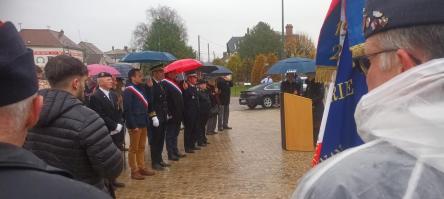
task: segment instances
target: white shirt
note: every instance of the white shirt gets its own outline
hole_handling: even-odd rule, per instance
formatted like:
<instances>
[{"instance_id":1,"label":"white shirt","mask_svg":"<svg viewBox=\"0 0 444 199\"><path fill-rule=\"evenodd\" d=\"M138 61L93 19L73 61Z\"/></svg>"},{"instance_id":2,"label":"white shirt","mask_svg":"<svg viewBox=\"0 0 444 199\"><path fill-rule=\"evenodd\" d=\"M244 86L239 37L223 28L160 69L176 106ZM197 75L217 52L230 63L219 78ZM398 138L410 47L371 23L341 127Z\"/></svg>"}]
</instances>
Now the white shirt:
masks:
<instances>
[{"instance_id":1,"label":"white shirt","mask_svg":"<svg viewBox=\"0 0 444 199\"><path fill-rule=\"evenodd\" d=\"M109 90L102 89L104 88L99 87L100 90L107 96L110 101L111 101L110 94L109 96L110 92Z\"/></svg>"}]
</instances>

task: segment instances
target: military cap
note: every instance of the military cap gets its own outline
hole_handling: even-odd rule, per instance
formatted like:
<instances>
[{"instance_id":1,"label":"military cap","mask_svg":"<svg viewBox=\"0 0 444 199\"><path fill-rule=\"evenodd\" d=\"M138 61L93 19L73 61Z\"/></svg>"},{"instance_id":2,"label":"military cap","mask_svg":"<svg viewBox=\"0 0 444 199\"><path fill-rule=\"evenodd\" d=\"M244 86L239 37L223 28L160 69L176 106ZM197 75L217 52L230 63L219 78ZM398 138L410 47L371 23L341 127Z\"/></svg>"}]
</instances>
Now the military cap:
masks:
<instances>
[{"instance_id":1,"label":"military cap","mask_svg":"<svg viewBox=\"0 0 444 199\"><path fill-rule=\"evenodd\" d=\"M372 0L367 0L364 10L363 21L363 30L366 38L367 38L377 33L386 31L392 29L423 25L440 24L444 24L444 2L440 0Z\"/></svg>"},{"instance_id":2,"label":"military cap","mask_svg":"<svg viewBox=\"0 0 444 199\"><path fill-rule=\"evenodd\" d=\"M158 71L163 71L163 69L164 65L162 64L156 64L158 65L153 65L155 66L151 67L151 72Z\"/></svg>"},{"instance_id":3,"label":"military cap","mask_svg":"<svg viewBox=\"0 0 444 199\"><path fill-rule=\"evenodd\" d=\"M110 73L106 72L100 72L99 74L98 72L97 78L109 77L113 77L112 76Z\"/></svg>"},{"instance_id":4,"label":"military cap","mask_svg":"<svg viewBox=\"0 0 444 199\"><path fill-rule=\"evenodd\" d=\"M191 77L192 76L197 77L197 73L195 71L191 71L186 73L187 77Z\"/></svg>"},{"instance_id":5,"label":"military cap","mask_svg":"<svg viewBox=\"0 0 444 199\"><path fill-rule=\"evenodd\" d=\"M198 86L200 84L206 84L207 82L207 80L203 79L199 79L197 82Z\"/></svg>"},{"instance_id":6,"label":"military cap","mask_svg":"<svg viewBox=\"0 0 444 199\"><path fill-rule=\"evenodd\" d=\"M38 90L38 83L33 54L33 51L25 47L24 43L17 30L12 23L8 22L4 23L0 22L0 93L3 93L0 99L0 106L10 105L23 100L35 94Z\"/></svg>"}]
</instances>

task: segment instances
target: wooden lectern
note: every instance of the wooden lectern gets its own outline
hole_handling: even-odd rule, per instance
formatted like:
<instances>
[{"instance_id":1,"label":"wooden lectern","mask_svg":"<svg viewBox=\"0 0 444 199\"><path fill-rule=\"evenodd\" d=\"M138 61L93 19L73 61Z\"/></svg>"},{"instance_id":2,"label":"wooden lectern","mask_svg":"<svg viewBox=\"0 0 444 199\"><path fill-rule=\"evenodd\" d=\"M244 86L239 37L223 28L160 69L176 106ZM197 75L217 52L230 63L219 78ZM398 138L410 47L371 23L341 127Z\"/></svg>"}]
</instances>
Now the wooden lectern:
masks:
<instances>
[{"instance_id":1,"label":"wooden lectern","mask_svg":"<svg viewBox=\"0 0 444 199\"><path fill-rule=\"evenodd\" d=\"M296 95L285 93L281 94L281 122L282 144L283 149L287 150L296 151L313 151L313 127L312 104L312 100L307 98Z\"/></svg>"}]
</instances>

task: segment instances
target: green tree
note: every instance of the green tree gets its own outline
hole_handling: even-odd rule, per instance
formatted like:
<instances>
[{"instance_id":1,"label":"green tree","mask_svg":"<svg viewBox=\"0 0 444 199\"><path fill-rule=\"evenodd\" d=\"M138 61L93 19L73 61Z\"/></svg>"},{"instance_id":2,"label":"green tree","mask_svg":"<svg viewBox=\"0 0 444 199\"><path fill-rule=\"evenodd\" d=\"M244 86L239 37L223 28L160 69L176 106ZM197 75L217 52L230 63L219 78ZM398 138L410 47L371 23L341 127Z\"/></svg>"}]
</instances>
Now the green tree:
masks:
<instances>
[{"instance_id":1,"label":"green tree","mask_svg":"<svg viewBox=\"0 0 444 199\"><path fill-rule=\"evenodd\" d=\"M273 53L278 54L281 45L280 42L280 38L279 34L274 31L268 24L260 21L257 25L252 28L252 30L247 33L242 40L239 45L239 54L242 59L254 59L259 54L264 54Z\"/></svg>"},{"instance_id":2,"label":"green tree","mask_svg":"<svg viewBox=\"0 0 444 199\"><path fill-rule=\"evenodd\" d=\"M215 58L212 63L215 65L225 66L226 64L223 60L219 58Z\"/></svg>"},{"instance_id":3,"label":"green tree","mask_svg":"<svg viewBox=\"0 0 444 199\"><path fill-rule=\"evenodd\" d=\"M148 22L139 24L133 33L133 46L141 50L146 50L170 52L178 58L195 58L195 53L191 47L187 45L187 34L185 26L181 18L175 10L165 6L161 6L157 8L152 8L147 11L147 16Z\"/></svg>"}]
</instances>

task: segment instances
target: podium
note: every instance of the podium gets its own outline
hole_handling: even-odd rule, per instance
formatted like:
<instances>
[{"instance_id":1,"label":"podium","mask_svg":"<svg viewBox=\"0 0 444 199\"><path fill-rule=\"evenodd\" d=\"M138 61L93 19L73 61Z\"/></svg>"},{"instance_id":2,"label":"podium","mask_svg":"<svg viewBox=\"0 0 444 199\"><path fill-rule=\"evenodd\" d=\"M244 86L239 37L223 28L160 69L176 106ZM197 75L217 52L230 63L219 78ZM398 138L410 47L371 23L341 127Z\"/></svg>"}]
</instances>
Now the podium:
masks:
<instances>
[{"instance_id":1,"label":"podium","mask_svg":"<svg viewBox=\"0 0 444 199\"><path fill-rule=\"evenodd\" d=\"M304 97L287 93L281 93L281 124L282 144L282 148L286 150L293 151L305 151L303 152L313 151L313 127L312 104L312 100Z\"/></svg>"}]
</instances>

